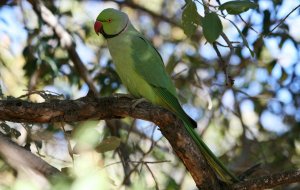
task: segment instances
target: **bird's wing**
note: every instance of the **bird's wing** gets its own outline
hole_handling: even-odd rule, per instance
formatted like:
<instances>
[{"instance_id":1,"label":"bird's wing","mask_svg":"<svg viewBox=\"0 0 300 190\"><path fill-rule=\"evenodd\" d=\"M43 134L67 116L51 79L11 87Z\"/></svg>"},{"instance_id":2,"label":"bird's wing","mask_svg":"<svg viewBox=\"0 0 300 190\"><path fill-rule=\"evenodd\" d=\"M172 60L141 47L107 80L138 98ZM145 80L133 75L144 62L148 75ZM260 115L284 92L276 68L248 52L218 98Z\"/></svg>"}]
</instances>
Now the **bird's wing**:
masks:
<instances>
[{"instance_id":1,"label":"bird's wing","mask_svg":"<svg viewBox=\"0 0 300 190\"><path fill-rule=\"evenodd\" d=\"M182 108L177 98L174 96L167 90L163 88L158 87L154 87L153 89L155 93L156 94L161 98L164 103L165 104L170 108L172 112L176 114L180 119L190 127L193 128L197 128L197 123L188 115L186 113Z\"/></svg>"},{"instance_id":2,"label":"bird's wing","mask_svg":"<svg viewBox=\"0 0 300 190\"><path fill-rule=\"evenodd\" d=\"M150 42L143 38L144 37L139 35L137 36L133 36L131 42L132 48L134 48L134 53L133 57L134 63L134 68L139 75L149 84L153 87L153 90L157 96L161 99L163 103L181 119L192 127L196 127L197 126L196 122L187 115L182 108L177 98L174 85L165 70L162 58L156 49L152 46Z\"/></svg>"},{"instance_id":3,"label":"bird's wing","mask_svg":"<svg viewBox=\"0 0 300 190\"><path fill-rule=\"evenodd\" d=\"M162 59L160 55L156 49L152 46L150 42L140 35L132 35L131 38L131 48L135 49L132 52L132 56L134 63L134 68L139 75L148 83L154 86L164 88L170 91L176 97L175 88L170 78L167 73L166 73L164 64Z\"/></svg>"}]
</instances>

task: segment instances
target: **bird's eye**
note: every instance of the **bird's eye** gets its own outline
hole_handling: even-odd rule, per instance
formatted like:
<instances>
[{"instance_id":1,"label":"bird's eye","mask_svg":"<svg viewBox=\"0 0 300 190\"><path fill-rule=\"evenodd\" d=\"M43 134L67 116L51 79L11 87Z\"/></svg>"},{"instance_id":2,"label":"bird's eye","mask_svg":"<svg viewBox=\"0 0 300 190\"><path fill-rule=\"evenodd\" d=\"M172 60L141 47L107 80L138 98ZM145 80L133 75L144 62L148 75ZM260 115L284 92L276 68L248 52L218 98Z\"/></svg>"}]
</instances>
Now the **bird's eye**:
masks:
<instances>
[{"instance_id":1,"label":"bird's eye","mask_svg":"<svg viewBox=\"0 0 300 190\"><path fill-rule=\"evenodd\" d=\"M112 21L112 19L110 17L108 20L108 23L111 23Z\"/></svg>"}]
</instances>

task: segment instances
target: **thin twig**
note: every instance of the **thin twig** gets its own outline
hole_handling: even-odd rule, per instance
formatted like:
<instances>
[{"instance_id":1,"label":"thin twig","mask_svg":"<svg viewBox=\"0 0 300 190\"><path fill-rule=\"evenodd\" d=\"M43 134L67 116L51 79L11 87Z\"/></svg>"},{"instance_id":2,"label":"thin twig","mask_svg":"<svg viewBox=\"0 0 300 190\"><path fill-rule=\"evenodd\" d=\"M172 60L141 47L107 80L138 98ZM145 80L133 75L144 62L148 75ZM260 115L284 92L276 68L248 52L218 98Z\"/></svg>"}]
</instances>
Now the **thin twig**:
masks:
<instances>
[{"instance_id":1,"label":"thin twig","mask_svg":"<svg viewBox=\"0 0 300 190\"><path fill-rule=\"evenodd\" d=\"M67 141L68 152L70 156L72 159L73 167L74 165L74 160L73 151L71 145L70 139L69 136L68 136L64 126L62 122L60 122L61 127L64 133L64 135Z\"/></svg>"},{"instance_id":2,"label":"thin twig","mask_svg":"<svg viewBox=\"0 0 300 190\"><path fill-rule=\"evenodd\" d=\"M116 150L116 151L118 154L122 163L123 168L125 175L125 176L129 173L131 169L130 166L127 161L131 159L130 158L128 144L126 143L121 142L119 146ZM123 125L123 122L120 120L106 120L106 124L108 127L112 136L115 136L121 138L120 131ZM124 185L130 186L131 184L130 178L127 179L129 180L124 181Z\"/></svg>"},{"instance_id":3,"label":"thin twig","mask_svg":"<svg viewBox=\"0 0 300 190\"><path fill-rule=\"evenodd\" d=\"M247 22L243 19L241 15L238 15L238 16L242 21L245 25L258 34L258 32L249 24L247 23L249 22Z\"/></svg>"},{"instance_id":4,"label":"thin twig","mask_svg":"<svg viewBox=\"0 0 300 190\"><path fill-rule=\"evenodd\" d=\"M263 36L263 37L267 37L268 36L277 28L287 19L290 15L291 14L297 9L300 7L300 4L297 6L289 13L282 19L280 21L269 33Z\"/></svg>"},{"instance_id":5,"label":"thin twig","mask_svg":"<svg viewBox=\"0 0 300 190\"><path fill-rule=\"evenodd\" d=\"M135 161L129 160L126 162L131 163L146 164L158 164L167 162L171 162L171 160L154 161ZM119 161L117 162L111 163L104 166L104 168L114 165L123 163L121 162L123 161Z\"/></svg>"},{"instance_id":6,"label":"thin twig","mask_svg":"<svg viewBox=\"0 0 300 190\"><path fill-rule=\"evenodd\" d=\"M156 190L159 190L158 183L154 175L154 174L150 168L147 163L145 164L144 164L147 168L151 175L155 183L155 186Z\"/></svg>"},{"instance_id":7,"label":"thin twig","mask_svg":"<svg viewBox=\"0 0 300 190\"><path fill-rule=\"evenodd\" d=\"M228 45L221 44L221 43L216 41L217 44L222 47L229 48L231 47ZM231 46L234 48L238 48L238 46ZM241 42L236 42L239 43ZM232 42L231 41L231 43L232 43Z\"/></svg>"},{"instance_id":8,"label":"thin twig","mask_svg":"<svg viewBox=\"0 0 300 190\"><path fill-rule=\"evenodd\" d=\"M218 57L219 57L219 61L217 61L221 64L219 64L224 73L225 77L225 82L226 86L227 86L231 85L229 83L229 78L227 70L227 64L222 57L221 53L219 51L217 46L215 42L213 43L213 47L215 51L216 52Z\"/></svg>"},{"instance_id":9,"label":"thin twig","mask_svg":"<svg viewBox=\"0 0 300 190\"><path fill-rule=\"evenodd\" d=\"M227 35L223 32L222 31L221 36L227 44L230 50L230 53L227 60L229 61L234 52L234 46L232 44L235 42L231 42L228 38Z\"/></svg>"}]
</instances>

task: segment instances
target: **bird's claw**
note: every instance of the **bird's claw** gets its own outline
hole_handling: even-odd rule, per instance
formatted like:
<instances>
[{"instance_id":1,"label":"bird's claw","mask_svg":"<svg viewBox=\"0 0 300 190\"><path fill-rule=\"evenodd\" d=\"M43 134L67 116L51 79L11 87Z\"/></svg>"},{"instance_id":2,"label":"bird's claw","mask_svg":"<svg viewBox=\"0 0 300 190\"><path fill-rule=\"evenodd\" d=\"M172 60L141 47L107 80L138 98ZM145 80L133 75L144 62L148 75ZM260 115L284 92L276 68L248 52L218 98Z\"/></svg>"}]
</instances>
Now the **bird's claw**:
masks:
<instances>
[{"instance_id":1,"label":"bird's claw","mask_svg":"<svg viewBox=\"0 0 300 190\"><path fill-rule=\"evenodd\" d=\"M113 93L112 96L116 98L128 98L133 99L134 97L132 95L128 94L117 93Z\"/></svg>"},{"instance_id":2,"label":"bird's claw","mask_svg":"<svg viewBox=\"0 0 300 190\"><path fill-rule=\"evenodd\" d=\"M132 100L133 104L131 106L132 110L133 109L139 104L143 102L147 102L147 100L145 98L142 98L138 99Z\"/></svg>"}]
</instances>

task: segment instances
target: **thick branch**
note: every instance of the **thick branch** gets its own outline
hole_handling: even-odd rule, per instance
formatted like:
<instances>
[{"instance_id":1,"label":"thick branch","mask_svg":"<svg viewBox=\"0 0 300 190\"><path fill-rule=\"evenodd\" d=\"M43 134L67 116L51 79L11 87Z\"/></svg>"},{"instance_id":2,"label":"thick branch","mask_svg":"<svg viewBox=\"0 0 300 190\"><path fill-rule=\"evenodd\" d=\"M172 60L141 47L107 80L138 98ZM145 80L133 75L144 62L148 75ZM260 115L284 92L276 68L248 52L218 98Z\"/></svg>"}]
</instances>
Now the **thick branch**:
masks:
<instances>
[{"instance_id":1,"label":"thick branch","mask_svg":"<svg viewBox=\"0 0 300 190\"><path fill-rule=\"evenodd\" d=\"M163 135L167 138L174 150L190 172L198 187L202 189L212 189L212 187L219 190L219 182L211 168L207 164L204 158L193 141L182 126L180 121L170 112L164 109L145 102L138 105L133 109L132 106L132 99L123 97L124 98L108 97L99 99L90 97L86 97L76 100L54 100L50 102L38 103L34 103L23 101L18 99L12 100L0 100L0 120L16 122L39 123L66 122L73 122L91 119L107 119L124 117L128 116L151 121L158 125Z\"/></svg>"},{"instance_id":2,"label":"thick branch","mask_svg":"<svg viewBox=\"0 0 300 190\"><path fill-rule=\"evenodd\" d=\"M190 172L196 183L200 189L252 189L256 190L261 189L271 188L279 185L300 182L300 170L280 173L256 178L237 183L227 187L222 187L211 169L207 164L204 158L199 151L197 147L177 118L170 112L160 107L155 106L149 103L145 102L139 104L134 108L132 108L132 99L127 97L109 97L101 98L86 97L76 100L54 100L50 102L38 103L34 103L23 101L18 99L10 100L0 100L0 120L16 122L39 123L66 122L73 122L91 119L107 119L124 117L128 116L151 121L160 126L160 130L170 143L174 150ZM2 149L3 145L0 137L0 154L3 154Z\"/></svg>"},{"instance_id":3,"label":"thick branch","mask_svg":"<svg viewBox=\"0 0 300 190\"><path fill-rule=\"evenodd\" d=\"M20 146L13 142L8 138L6 137L0 132L0 156L14 169L18 171L21 170L27 169L32 170L41 174L47 177L54 174L59 173L59 170L53 167L43 160L29 151Z\"/></svg>"},{"instance_id":4,"label":"thick branch","mask_svg":"<svg viewBox=\"0 0 300 190\"><path fill-rule=\"evenodd\" d=\"M275 187L281 185L285 184L289 184L297 182L300 182L300 170L295 170L297 171L290 171L279 173L273 174L268 176L264 176L257 178L252 179L245 181L232 185L231 189L238 190L249 190L247 189L256 190L267 189Z\"/></svg>"}]
</instances>

